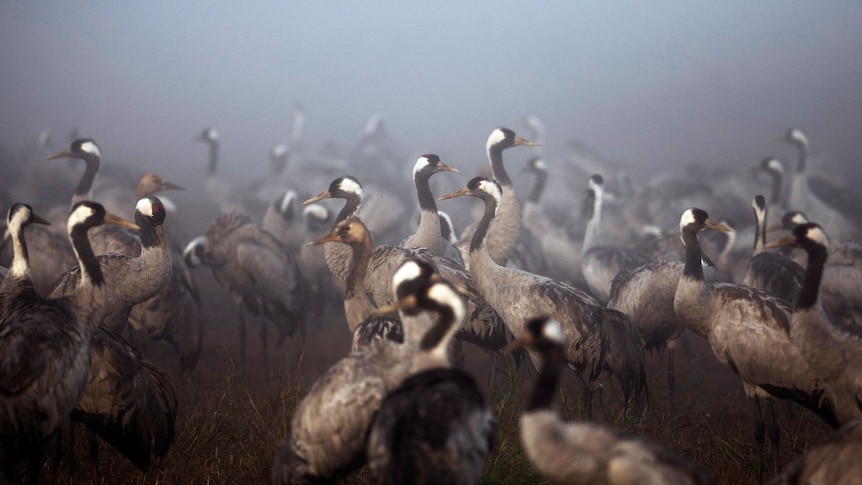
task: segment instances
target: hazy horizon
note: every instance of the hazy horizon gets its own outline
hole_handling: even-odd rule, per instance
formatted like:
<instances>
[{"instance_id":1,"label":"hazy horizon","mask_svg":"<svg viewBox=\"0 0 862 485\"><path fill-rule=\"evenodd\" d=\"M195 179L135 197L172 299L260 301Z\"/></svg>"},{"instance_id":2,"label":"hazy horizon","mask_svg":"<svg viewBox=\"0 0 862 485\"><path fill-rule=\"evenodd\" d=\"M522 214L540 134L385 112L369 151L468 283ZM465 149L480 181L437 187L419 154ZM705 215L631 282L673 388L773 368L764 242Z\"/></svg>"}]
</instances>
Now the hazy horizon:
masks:
<instances>
[{"instance_id":1,"label":"hazy horizon","mask_svg":"<svg viewBox=\"0 0 862 485\"><path fill-rule=\"evenodd\" d=\"M97 139L106 157L163 171L186 169L202 174L205 150L190 140L205 126L215 126L221 132L227 171L264 174L269 148L287 138L291 107L300 102L307 113L306 136L312 140L356 140L370 115L381 112L391 133L409 154L436 151L456 165L482 160L487 132L500 125L523 131L523 116L534 113L547 124L547 153L564 158L568 142L576 140L629 167L677 167L693 162L750 164L771 153L789 157L793 152L773 141L793 125L807 131L813 149L852 164L862 150L862 6L853 1L816 3L775 1L747 3L634 2L546 3L437 3L377 2L367 5L338 2L287 3L133 2L58 3L37 1L0 4L0 88L6 93L0 105L0 143L16 148L32 142L44 128L53 131L53 147L64 148L72 126Z\"/></svg>"}]
</instances>

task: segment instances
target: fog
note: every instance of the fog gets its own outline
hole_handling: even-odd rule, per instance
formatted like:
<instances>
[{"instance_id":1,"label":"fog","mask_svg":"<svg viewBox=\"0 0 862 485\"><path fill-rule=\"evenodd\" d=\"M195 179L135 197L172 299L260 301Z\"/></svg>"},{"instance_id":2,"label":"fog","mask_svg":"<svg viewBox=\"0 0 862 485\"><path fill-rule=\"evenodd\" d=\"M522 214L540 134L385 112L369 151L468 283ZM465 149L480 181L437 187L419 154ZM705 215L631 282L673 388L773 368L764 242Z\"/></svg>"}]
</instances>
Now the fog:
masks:
<instances>
[{"instance_id":1,"label":"fog","mask_svg":"<svg viewBox=\"0 0 862 485\"><path fill-rule=\"evenodd\" d=\"M542 207L554 232L519 232L549 246L533 245L548 275L587 290L581 253L585 220L577 217L587 180L569 169L574 146L635 176L628 179L609 174L603 244L647 251L650 258L672 259L684 256L678 232L681 211L696 204L737 231L703 236L704 254L718 263L706 271L708 281L741 281L754 241L751 178L747 170L769 155L795 160L795 147L776 142L792 126L807 132L813 159L847 171L855 222L862 222L862 198L855 189L862 177L862 0L576 1L355 1L0 0L0 215L14 199L50 211L59 230L83 162L44 161L46 155L68 148L72 130L97 140L103 159L94 197L106 205L112 165L124 164L136 175L152 170L188 190L161 194L179 206L165 221L173 276L188 268L174 251L205 232L223 206L204 196L208 146L193 139L210 125L220 132L220 177L248 196L247 183L267 176L270 148L289 139L292 109L300 103L307 114L303 146L317 148L332 140L355 147L369 118L380 113L403 161L379 167L389 176L370 181L373 163L359 177L367 189L363 209L374 207L373 189L399 187L416 202L408 171L419 154L432 152L462 172L434 175L449 190L464 185L480 164L486 167L485 141L493 128L503 125L529 137L525 116L537 115L548 129L543 145L551 178ZM244 281L225 284L233 271L202 267L193 272L202 305L193 304L189 283L167 287L186 298L172 307L173 328L147 330L196 345L201 362L194 374L179 376L173 348L148 343L148 359L170 371L180 400L174 448L144 476L105 447L96 474L106 482L259 482L270 479L272 451L290 425L296 401L317 377L350 348L340 291L321 255L297 255L302 274L285 269L294 278L275 286L272 274L255 274L251 261L287 261L271 252L253 257L244 243ZM648 363L650 402L627 402L615 384L596 384L596 422L611 423L697 459L719 483L754 482L758 447L748 441L750 412L736 374L710 355L710 342L685 332L677 348L678 389L666 395L667 357L657 352ZM520 400L507 398L530 381L518 371L502 380L506 390L488 388L489 403L499 406L500 442L484 480L535 481L515 438ZM641 198L611 197L621 181L639 181L693 164L737 168L742 178L712 176L705 182L732 180L704 202L666 195L689 181L677 177ZM305 290L307 338L292 338L272 354L274 380L264 378L265 347L258 347L256 333L274 345L276 333L259 331L250 314L282 313L289 304L264 297L295 295L294 288ZM769 454L781 466L832 431L810 414L785 410L781 418L787 449ZM377 244L401 242L417 212L402 199L377 199L397 223L379 232L364 215ZM320 192L342 164L310 156L300 161L333 168L292 183L303 198ZM40 256L30 238L34 280L45 288L72 264ZM439 204L454 218L456 231L475 221L484 204L465 198ZM505 152L520 197L533 178L519 171L532 150L522 146ZM561 389L569 417L584 413L579 381L569 375ZM467 368L490 386L486 353L467 345ZM44 466L54 482L77 482L91 474L63 461L63 468ZM628 322L615 315L610 344L630 351L641 336L620 344ZM845 239L839 229L848 229L859 242L858 225L819 220L837 242ZM485 335L509 334L520 327L497 328L488 307L481 307ZM249 378L242 366L246 322L249 317ZM624 355L630 379L645 375ZM262 298L235 293L271 286ZM389 271L390 262L377 260L372 271ZM646 419L620 420L619 416L640 411ZM132 202L112 212L132 217ZM49 131L49 144L36 148L36 140ZM771 349L787 349L788 342L763 343ZM661 293L653 293L649 305L659 308ZM705 198L707 190L684 193ZM83 444L69 458L85 453Z\"/></svg>"},{"instance_id":2,"label":"fog","mask_svg":"<svg viewBox=\"0 0 862 485\"><path fill-rule=\"evenodd\" d=\"M375 2L361 5L351 2L76 2L29 1L0 3L0 143L17 148L33 141L44 128L52 130L54 147L65 147L72 126L97 140L107 158L167 172L189 169L202 174L205 148L190 141L207 124L219 128L226 170L247 175L265 171L268 149L288 136L291 107L300 102L307 112L306 136L312 140L356 140L370 115L381 112L393 137L412 155L433 150L455 165L484 160L484 139L495 125L524 130L523 116L534 113L547 124L547 151L564 160L569 142L576 141L637 172L698 162L750 164L771 153L791 157L792 149L774 142L791 125L807 130L814 153L827 152L840 161L857 162L862 147L862 5L858 1L699 2Z\"/></svg>"}]
</instances>

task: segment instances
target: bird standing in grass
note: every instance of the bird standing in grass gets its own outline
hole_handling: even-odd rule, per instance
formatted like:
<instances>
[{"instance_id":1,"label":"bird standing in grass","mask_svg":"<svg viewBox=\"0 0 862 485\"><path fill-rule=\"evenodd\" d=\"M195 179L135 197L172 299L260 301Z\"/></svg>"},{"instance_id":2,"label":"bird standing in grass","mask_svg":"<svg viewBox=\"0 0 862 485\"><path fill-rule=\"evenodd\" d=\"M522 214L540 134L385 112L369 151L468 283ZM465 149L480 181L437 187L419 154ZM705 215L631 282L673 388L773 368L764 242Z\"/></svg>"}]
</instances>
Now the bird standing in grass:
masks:
<instances>
[{"instance_id":1,"label":"bird standing in grass","mask_svg":"<svg viewBox=\"0 0 862 485\"><path fill-rule=\"evenodd\" d=\"M292 484L337 481L365 463L364 448L369 427L381 402L388 391L398 386L409 372L412 361L410 357L418 344L418 335L432 324L427 316L411 317L401 312L400 317L405 329L404 343L397 343L387 339L375 340L353 351L330 367L314 384L297 406L292 418L290 433L273 452L272 484ZM440 279L433 266L410 259L400 267L393 278L392 287L398 298L411 298L425 280Z\"/></svg>"},{"instance_id":2,"label":"bird standing in grass","mask_svg":"<svg viewBox=\"0 0 862 485\"><path fill-rule=\"evenodd\" d=\"M10 478L12 468L20 458L27 457L30 483L38 483L43 449L54 437L61 424L72 412L84 393L91 362L91 336L107 313L104 298L106 281L87 237L87 230L103 223L120 224L134 229L134 224L107 213L101 205L86 201L74 205L67 224L69 238L81 268L78 292L59 299L45 299L38 295L31 279L26 245L23 230L28 224L47 222L33 214L28 205L16 204L10 208L8 222L15 249L13 263L0 288L0 472Z\"/></svg>"},{"instance_id":3,"label":"bird standing in grass","mask_svg":"<svg viewBox=\"0 0 862 485\"><path fill-rule=\"evenodd\" d=\"M693 464L659 445L597 423L583 422L563 422L551 407L554 395L557 391L562 370L565 337L558 322L545 316L529 320L525 326L525 333L519 337L518 344L528 346L540 354L541 364L531 395L520 418L520 440L527 458L540 474L553 483L566 484L581 483L622 485L626 484L659 485L667 484L690 485L704 485L711 482L705 473Z\"/></svg>"},{"instance_id":4,"label":"bird standing in grass","mask_svg":"<svg viewBox=\"0 0 862 485\"><path fill-rule=\"evenodd\" d=\"M477 481L491 448L496 421L474 379L464 371L450 368L447 350L450 342L460 327L465 314L464 298L446 281L432 281L409 298L400 298L396 304L401 311L410 314L424 311L436 315L436 323L423 334L416 353L412 355L411 375L396 388L390 391L382 402L369 431L367 450L370 471L376 482L381 484L434 483L470 484Z\"/></svg>"}]
</instances>

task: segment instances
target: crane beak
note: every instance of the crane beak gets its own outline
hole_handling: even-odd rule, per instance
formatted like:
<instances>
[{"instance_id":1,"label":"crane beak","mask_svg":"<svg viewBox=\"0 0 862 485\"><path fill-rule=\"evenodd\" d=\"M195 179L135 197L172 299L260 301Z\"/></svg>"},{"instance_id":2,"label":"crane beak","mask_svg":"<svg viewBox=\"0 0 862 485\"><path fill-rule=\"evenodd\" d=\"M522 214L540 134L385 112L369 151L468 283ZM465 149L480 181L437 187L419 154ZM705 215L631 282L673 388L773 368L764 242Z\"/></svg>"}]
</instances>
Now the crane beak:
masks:
<instances>
[{"instance_id":1,"label":"crane beak","mask_svg":"<svg viewBox=\"0 0 862 485\"><path fill-rule=\"evenodd\" d=\"M167 181L163 181L161 185L161 190L175 190L182 191L186 190L185 187Z\"/></svg>"},{"instance_id":2,"label":"crane beak","mask_svg":"<svg viewBox=\"0 0 862 485\"><path fill-rule=\"evenodd\" d=\"M339 242L340 240L338 237L337 233L333 231L317 239L310 241L305 245L309 246L313 246L323 244L329 242Z\"/></svg>"},{"instance_id":3,"label":"crane beak","mask_svg":"<svg viewBox=\"0 0 862 485\"><path fill-rule=\"evenodd\" d=\"M397 301L397 302L382 306L373 311L371 315L375 317L380 317L403 310L408 310L416 308L417 304L416 296L411 294Z\"/></svg>"},{"instance_id":4,"label":"crane beak","mask_svg":"<svg viewBox=\"0 0 862 485\"><path fill-rule=\"evenodd\" d=\"M706 219L705 225L707 229L712 229L724 232L733 232L733 229L726 224L722 222L716 222L710 219Z\"/></svg>"},{"instance_id":5,"label":"crane beak","mask_svg":"<svg viewBox=\"0 0 862 485\"><path fill-rule=\"evenodd\" d=\"M32 214L32 222L35 223L45 225L51 225L51 222L35 214Z\"/></svg>"},{"instance_id":6,"label":"crane beak","mask_svg":"<svg viewBox=\"0 0 862 485\"><path fill-rule=\"evenodd\" d=\"M331 198L331 195L328 189L319 194L308 199L304 201L302 205L306 206L319 201L327 198Z\"/></svg>"},{"instance_id":7,"label":"crane beak","mask_svg":"<svg viewBox=\"0 0 862 485\"><path fill-rule=\"evenodd\" d=\"M795 237L792 233L788 235L775 241L768 242L764 247L766 249L773 249L785 246L796 246L798 245Z\"/></svg>"},{"instance_id":8,"label":"crane beak","mask_svg":"<svg viewBox=\"0 0 862 485\"><path fill-rule=\"evenodd\" d=\"M459 189L439 197L438 198L439 201L470 195L470 190L466 187Z\"/></svg>"},{"instance_id":9,"label":"crane beak","mask_svg":"<svg viewBox=\"0 0 862 485\"><path fill-rule=\"evenodd\" d=\"M105 223L113 225L126 228L137 231L140 229L138 225L121 217L115 215L111 213L107 213L105 217Z\"/></svg>"},{"instance_id":10,"label":"crane beak","mask_svg":"<svg viewBox=\"0 0 862 485\"><path fill-rule=\"evenodd\" d=\"M515 140L514 141L513 146L518 146L520 145L534 147L541 146L541 144L536 142L535 142L516 136Z\"/></svg>"},{"instance_id":11,"label":"crane beak","mask_svg":"<svg viewBox=\"0 0 862 485\"><path fill-rule=\"evenodd\" d=\"M437 164L438 171L445 171L455 173L459 173L459 170L446 164L442 162L441 162Z\"/></svg>"},{"instance_id":12,"label":"crane beak","mask_svg":"<svg viewBox=\"0 0 862 485\"><path fill-rule=\"evenodd\" d=\"M46 157L46 160L54 160L64 158L73 158L71 151L67 149L62 151Z\"/></svg>"}]
</instances>

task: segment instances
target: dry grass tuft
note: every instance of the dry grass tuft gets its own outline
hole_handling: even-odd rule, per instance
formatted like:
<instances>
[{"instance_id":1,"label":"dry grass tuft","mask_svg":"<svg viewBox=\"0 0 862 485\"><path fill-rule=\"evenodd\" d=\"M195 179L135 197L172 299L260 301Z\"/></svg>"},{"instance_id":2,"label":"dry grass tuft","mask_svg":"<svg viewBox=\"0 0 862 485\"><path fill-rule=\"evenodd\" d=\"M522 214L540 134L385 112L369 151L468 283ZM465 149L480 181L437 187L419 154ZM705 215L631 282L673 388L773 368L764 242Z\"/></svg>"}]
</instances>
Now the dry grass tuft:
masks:
<instances>
[{"instance_id":1,"label":"dry grass tuft","mask_svg":"<svg viewBox=\"0 0 862 485\"><path fill-rule=\"evenodd\" d=\"M155 461L150 471L141 472L112 449L102 443L97 462L89 460L84 432L79 428L73 455L67 449L57 466L47 463L43 478L57 483L88 484L269 483L271 452L289 431L291 415L302 394L320 374L347 351L350 345L345 324L336 317L309 330L304 349L291 342L271 353L272 380L264 383L258 340L250 338L248 372L245 380L232 356L239 354L235 328L227 322L211 325L197 369L188 376L173 375L180 399L176 441L166 457ZM623 401L613 379L604 378L594 385L593 419L654 440L699 464L720 484L755 483L757 456L753 436L752 404L745 398L736 376L719 365L704 344L689 336L687 346L678 352L681 371L677 379L676 414L670 415L663 374L665 363L661 353L650 359L651 392L647 402L632 405L622 414ZM489 389L490 361L485 354L466 345L468 370L486 387L486 394L497 411L498 425L495 447L486 464L481 483L513 484L542 482L520 451L517 417L531 384L531 375L524 369L517 370L509 361L497 361L494 390ZM782 431L779 464L780 468L831 431L809 412L787 403L779 403L778 408ZM579 382L567 372L557 400L561 415L568 420L585 419ZM169 347L152 343L146 352L168 370L178 367ZM363 468L349 477L345 483L368 483L368 473ZM773 453L767 442L766 466L770 471ZM220 315L232 315L230 307ZM219 322L214 312L210 321Z\"/></svg>"}]
</instances>

